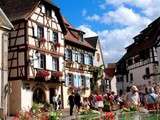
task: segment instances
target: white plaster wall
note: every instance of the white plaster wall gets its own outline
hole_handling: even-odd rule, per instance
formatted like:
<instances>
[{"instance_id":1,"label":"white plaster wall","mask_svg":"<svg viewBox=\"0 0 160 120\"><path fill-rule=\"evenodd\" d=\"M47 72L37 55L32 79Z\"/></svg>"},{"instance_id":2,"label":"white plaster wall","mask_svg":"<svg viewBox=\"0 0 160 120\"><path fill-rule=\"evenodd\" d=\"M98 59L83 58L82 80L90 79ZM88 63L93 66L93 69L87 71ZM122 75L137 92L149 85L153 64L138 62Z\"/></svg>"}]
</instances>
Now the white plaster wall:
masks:
<instances>
[{"instance_id":1,"label":"white plaster wall","mask_svg":"<svg viewBox=\"0 0 160 120\"><path fill-rule=\"evenodd\" d=\"M116 92L114 93L117 94L117 85L116 87L117 83L116 76L114 76L111 80L111 91L112 91Z\"/></svg>"},{"instance_id":2,"label":"white plaster wall","mask_svg":"<svg viewBox=\"0 0 160 120\"><path fill-rule=\"evenodd\" d=\"M150 64L146 65L145 65L141 67L139 67L135 69L129 70L129 82L130 80L130 73L133 73L133 84L138 85L142 85L146 84L147 86L148 81L149 81L153 82L154 78L153 77L149 77L151 78L149 79L144 80L143 78L143 75L147 74L145 72L145 70L148 66L151 74L154 73L153 68L153 63Z\"/></svg>"},{"instance_id":3,"label":"white plaster wall","mask_svg":"<svg viewBox=\"0 0 160 120\"><path fill-rule=\"evenodd\" d=\"M100 44L99 39L96 46L96 50L98 51L95 52L94 61L94 66L98 66L97 67L104 64L103 61L103 55L101 54L101 50L100 46L101 48ZM100 57L99 61L97 61L97 52L100 56Z\"/></svg>"},{"instance_id":4,"label":"white plaster wall","mask_svg":"<svg viewBox=\"0 0 160 120\"><path fill-rule=\"evenodd\" d=\"M24 89L22 85L21 90L21 108L24 110L29 110L31 108L32 104L32 100L33 92L30 90Z\"/></svg>"}]
</instances>

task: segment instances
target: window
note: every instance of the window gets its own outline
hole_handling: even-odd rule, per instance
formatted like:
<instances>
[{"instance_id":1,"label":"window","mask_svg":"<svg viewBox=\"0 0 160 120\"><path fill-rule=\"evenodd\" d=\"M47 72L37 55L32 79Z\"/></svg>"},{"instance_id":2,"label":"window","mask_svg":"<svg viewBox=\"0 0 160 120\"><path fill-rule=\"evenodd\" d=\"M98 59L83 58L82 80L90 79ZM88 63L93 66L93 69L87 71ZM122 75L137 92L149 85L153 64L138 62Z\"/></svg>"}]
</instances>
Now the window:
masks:
<instances>
[{"instance_id":1,"label":"window","mask_svg":"<svg viewBox=\"0 0 160 120\"><path fill-rule=\"evenodd\" d=\"M43 27L38 26L37 31L37 37L39 38L43 38L44 36L44 31Z\"/></svg>"},{"instance_id":2,"label":"window","mask_svg":"<svg viewBox=\"0 0 160 120\"><path fill-rule=\"evenodd\" d=\"M133 63L133 62L132 58L128 60L128 66L132 65Z\"/></svg>"},{"instance_id":3,"label":"window","mask_svg":"<svg viewBox=\"0 0 160 120\"><path fill-rule=\"evenodd\" d=\"M130 82L133 82L133 75L134 74L130 73Z\"/></svg>"},{"instance_id":4,"label":"window","mask_svg":"<svg viewBox=\"0 0 160 120\"><path fill-rule=\"evenodd\" d=\"M149 58L150 57L150 53L149 49L145 49L147 50L140 51L139 55L140 53L140 58L143 60L145 60Z\"/></svg>"},{"instance_id":5,"label":"window","mask_svg":"<svg viewBox=\"0 0 160 120\"><path fill-rule=\"evenodd\" d=\"M72 50L68 49L67 48L68 52L68 60L72 61Z\"/></svg>"},{"instance_id":6,"label":"window","mask_svg":"<svg viewBox=\"0 0 160 120\"><path fill-rule=\"evenodd\" d=\"M55 43L59 42L58 41L58 33L53 31L52 41Z\"/></svg>"},{"instance_id":7,"label":"window","mask_svg":"<svg viewBox=\"0 0 160 120\"><path fill-rule=\"evenodd\" d=\"M80 41L83 42L83 35L80 34Z\"/></svg>"},{"instance_id":8,"label":"window","mask_svg":"<svg viewBox=\"0 0 160 120\"><path fill-rule=\"evenodd\" d=\"M140 62L140 57L138 56L137 55L134 59L135 64L136 63Z\"/></svg>"},{"instance_id":9,"label":"window","mask_svg":"<svg viewBox=\"0 0 160 120\"><path fill-rule=\"evenodd\" d=\"M84 55L85 54L81 53L81 63L84 64Z\"/></svg>"},{"instance_id":10,"label":"window","mask_svg":"<svg viewBox=\"0 0 160 120\"><path fill-rule=\"evenodd\" d=\"M46 7L45 9L46 11L46 16L51 17L52 17L52 10L51 9Z\"/></svg>"},{"instance_id":11,"label":"window","mask_svg":"<svg viewBox=\"0 0 160 120\"><path fill-rule=\"evenodd\" d=\"M97 53L97 62L101 61L100 60L100 55L101 54Z\"/></svg>"},{"instance_id":12,"label":"window","mask_svg":"<svg viewBox=\"0 0 160 120\"><path fill-rule=\"evenodd\" d=\"M75 52L75 61L78 62L78 52Z\"/></svg>"},{"instance_id":13,"label":"window","mask_svg":"<svg viewBox=\"0 0 160 120\"><path fill-rule=\"evenodd\" d=\"M93 65L93 58L90 54L89 56L89 64L92 65Z\"/></svg>"},{"instance_id":14,"label":"window","mask_svg":"<svg viewBox=\"0 0 160 120\"><path fill-rule=\"evenodd\" d=\"M45 65L46 61L46 56L44 54L40 54L40 68L41 68L45 69L46 67L46 63Z\"/></svg>"},{"instance_id":15,"label":"window","mask_svg":"<svg viewBox=\"0 0 160 120\"><path fill-rule=\"evenodd\" d=\"M150 75L150 70L148 66L145 70L146 74L146 75Z\"/></svg>"},{"instance_id":16,"label":"window","mask_svg":"<svg viewBox=\"0 0 160 120\"><path fill-rule=\"evenodd\" d=\"M82 86L86 87L84 86L86 86L85 82L86 84L85 76L82 75L81 78L82 82L81 80Z\"/></svg>"},{"instance_id":17,"label":"window","mask_svg":"<svg viewBox=\"0 0 160 120\"><path fill-rule=\"evenodd\" d=\"M47 40L50 41L50 29L47 29Z\"/></svg>"},{"instance_id":18,"label":"window","mask_svg":"<svg viewBox=\"0 0 160 120\"><path fill-rule=\"evenodd\" d=\"M69 76L68 80L70 81L68 81L69 85L73 85L74 84L73 81L73 74L68 74L68 78Z\"/></svg>"},{"instance_id":19,"label":"window","mask_svg":"<svg viewBox=\"0 0 160 120\"><path fill-rule=\"evenodd\" d=\"M53 57L52 60L52 65L53 71L58 71L58 59Z\"/></svg>"}]
</instances>

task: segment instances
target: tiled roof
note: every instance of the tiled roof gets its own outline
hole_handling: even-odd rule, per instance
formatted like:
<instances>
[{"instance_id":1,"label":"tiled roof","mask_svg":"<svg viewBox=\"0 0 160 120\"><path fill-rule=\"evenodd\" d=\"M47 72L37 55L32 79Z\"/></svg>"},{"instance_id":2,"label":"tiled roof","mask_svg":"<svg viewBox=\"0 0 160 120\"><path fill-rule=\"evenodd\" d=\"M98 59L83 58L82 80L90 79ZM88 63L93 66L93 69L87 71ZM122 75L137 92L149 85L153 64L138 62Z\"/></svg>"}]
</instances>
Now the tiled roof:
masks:
<instances>
[{"instance_id":1,"label":"tiled roof","mask_svg":"<svg viewBox=\"0 0 160 120\"><path fill-rule=\"evenodd\" d=\"M96 48L97 43L98 39L98 36L93 37L85 38L86 41L91 45L92 45L92 47Z\"/></svg>"},{"instance_id":2,"label":"tiled roof","mask_svg":"<svg viewBox=\"0 0 160 120\"><path fill-rule=\"evenodd\" d=\"M83 36L84 32L83 31L73 28L73 27L63 16L63 20L66 26L67 30L67 34L65 36L65 40L71 42L72 42L79 45L92 49L95 50L97 49L95 48L91 45L84 39L83 41L80 40L81 38L80 34L82 34Z\"/></svg>"},{"instance_id":3,"label":"tiled roof","mask_svg":"<svg viewBox=\"0 0 160 120\"><path fill-rule=\"evenodd\" d=\"M41 2L49 6L53 9L55 10L57 18L58 18L60 25L63 31L64 34L66 31L62 18L61 13L60 15L60 11L58 7L52 4L50 0L0 0L0 6L4 11L10 20L11 22L23 19L28 19L28 18L31 14L32 12L39 4Z\"/></svg>"}]
</instances>

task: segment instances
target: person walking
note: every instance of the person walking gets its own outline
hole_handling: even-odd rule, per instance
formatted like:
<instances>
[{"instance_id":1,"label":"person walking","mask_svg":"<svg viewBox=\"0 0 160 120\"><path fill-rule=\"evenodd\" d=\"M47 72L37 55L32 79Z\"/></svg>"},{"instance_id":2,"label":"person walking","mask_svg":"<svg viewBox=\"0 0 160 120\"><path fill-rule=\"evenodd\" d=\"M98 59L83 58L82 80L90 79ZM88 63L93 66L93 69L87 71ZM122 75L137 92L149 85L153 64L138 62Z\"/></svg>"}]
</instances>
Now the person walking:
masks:
<instances>
[{"instance_id":1,"label":"person walking","mask_svg":"<svg viewBox=\"0 0 160 120\"><path fill-rule=\"evenodd\" d=\"M79 93L78 94L78 90L76 94L75 93L74 101L76 106L77 112L79 112L81 104L81 97Z\"/></svg>"},{"instance_id":2,"label":"person walking","mask_svg":"<svg viewBox=\"0 0 160 120\"><path fill-rule=\"evenodd\" d=\"M53 106L53 107L56 112L57 108L57 96L55 94L52 98Z\"/></svg>"},{"instance_id":3,"label":"person walking","mask_svg":"<svg viewBox=\"0 0 160 120\"><path fill-rule=\"evenodd\" d=\"M74 98L75 100L74 95L74 93L72 92L70 96L69 95L68 100L70 108L70 116L72 116L73 112L74 105L75 103Z\"/></svg>"}]
</instances>

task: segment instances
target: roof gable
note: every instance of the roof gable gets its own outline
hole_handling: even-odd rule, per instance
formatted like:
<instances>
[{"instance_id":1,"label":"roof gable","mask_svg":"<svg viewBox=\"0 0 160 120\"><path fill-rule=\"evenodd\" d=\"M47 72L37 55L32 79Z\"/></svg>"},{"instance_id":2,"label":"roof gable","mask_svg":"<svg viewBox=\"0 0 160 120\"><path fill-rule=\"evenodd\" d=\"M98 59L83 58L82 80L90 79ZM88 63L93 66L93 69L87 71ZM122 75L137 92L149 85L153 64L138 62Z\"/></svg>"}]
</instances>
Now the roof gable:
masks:
<instances>
[{"instance_id":1,"label":"roof gable","mask_svg":"<svg viewBox=\"0 0 160 120\"><path fill-rule=\"evenodd\" d=\"M6 14L9 18L11 22L23 19L27 20L30 16L33 10L35 10L36 7L41 3L42 3L49 6L50 7L55 11L57 19L59 20L59 23L61 27L64 34L66 34L66 30L64 25L60 11L58 7L54 5L48 0L1 0L0 3L0 7L2 7L2 8Z\"/></svg>"},{"instance_id":2,"label":"roof gable","mask_svg":"<svg viewBox=\"0 0 160 120\"><path fill-rule=\"evenodd\" d=\"M4 13L2 9L0 7L0 27L2 27L6 29L10 30L14 27L13 26L7 17Z\"/></svg>"}]
</instances>

